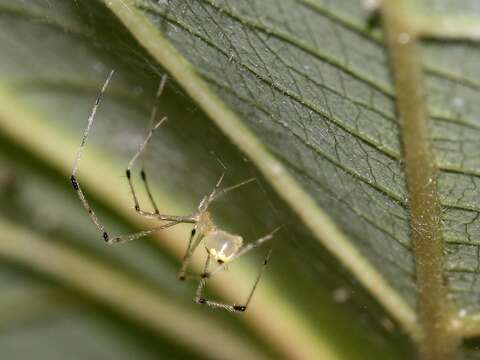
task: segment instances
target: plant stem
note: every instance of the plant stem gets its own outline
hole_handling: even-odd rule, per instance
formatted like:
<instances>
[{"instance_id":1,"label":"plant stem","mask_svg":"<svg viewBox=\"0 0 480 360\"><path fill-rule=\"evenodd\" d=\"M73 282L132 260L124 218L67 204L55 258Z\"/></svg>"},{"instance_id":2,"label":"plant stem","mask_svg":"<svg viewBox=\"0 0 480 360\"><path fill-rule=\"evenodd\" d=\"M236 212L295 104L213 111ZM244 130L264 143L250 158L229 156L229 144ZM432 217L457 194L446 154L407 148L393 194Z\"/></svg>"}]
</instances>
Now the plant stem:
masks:
<instances>
[{"instance_id":1,"label":"plant stem","mask_svg":"<svg viewBox=\"0 0 480 360\"><path fill-rule=\"evenodd\" d=\"M441 210L437 188L437 172L430 142L430 130L424 97L422 73L417 46L417 33L410 28L408 21L408 14L402 5L402 0L383 1L382 9L383 21L387 36L387 44L390 52L392 69L395 79L397 110L400 121L400 130L403 142L406 178L408 187L411 229L411 237L416 264L416 276L418 303L423 334L420 344L421 358L427 360L450 360L459 358L458 347L461 339L450 330L451 313L443 274L444 266L443 243L441 228Z\"/></svg>"}]
</instances>

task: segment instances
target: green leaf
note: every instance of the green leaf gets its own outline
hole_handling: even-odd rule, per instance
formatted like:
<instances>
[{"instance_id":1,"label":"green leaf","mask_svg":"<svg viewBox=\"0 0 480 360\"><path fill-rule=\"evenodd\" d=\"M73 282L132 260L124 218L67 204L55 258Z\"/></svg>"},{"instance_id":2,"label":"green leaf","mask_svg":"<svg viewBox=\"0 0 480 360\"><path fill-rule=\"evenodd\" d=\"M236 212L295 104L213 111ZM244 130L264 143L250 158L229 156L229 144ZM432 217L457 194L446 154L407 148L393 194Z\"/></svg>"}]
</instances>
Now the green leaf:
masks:
<instances>
[{"instance_id":1,"label":"green leaf","mask_svg":"<svg viewBox=\"0 0 480 360\"><path fill-rule=\"evenodd\" d=\"M376 15L356 1L328 2L314 0L262 1L131 1L4 1L0 6L0 140L0 255L13 282L36 294L39 287L64 297L71 310L56 316L64 319L52 330L83 341L68 343L58 356L69 357L79 351L94 327L101 338L146 359L158 353L215 358L312 358L333 359L410 358L411 340L425 344L421 332L433 324L417 291L425 288L417 273L430 254L418 250L415 234L440 234L432 259L440 259L440 271L424 279L449 279L448 287L439 283L441 297L425 289L424 297L449 308L445 317L460 329L459 336L478 336L476 278L478 274L476 181L479 173L475 98L480 86L476 44L429 41L420 42L422 58L415 50L402 57L402 34L415 46L419 36L455 38L471 34L477 23L474 16L448 24L449 15L407 2L390 18L388 4ZM152 224L136 217L124 175L126 164L145 136L157 85L163 71L171 76L158 110L170 118L153 138L146 164L159 205L168 213L190 214L223 172L219 160L227 167L226 183L231 185L253 176L258 180L220 201L212 211L218 224L252 241L282 224L285 228L272 240L273 258L248 311L240 316L210 311L191 303L195 286L174 281L190 228L183 225L125 246L106 247L67 183L72 161L96 94L110 69L116 73L101 105L78 177L102 220L113 233L131 232ZM416 191L410 174L422 172L401 145L408 144L409 132L398 126L397 111L407 123L417 113L420 125L427 124L424 106L433 120L426 137L417 137L439 170L437 179ZM245 297L266 250L262 249L211 283L211 296L236 303ZM442 221L420 228L413 203L418 195L432 198L431 215L438 199ZM395 33L395 20L407 30L384 46L384 34L375 27L375 15L382 16L385 27ZM32 299L32 316L53 319L50 306L36 306ZM30 329L32 323L13 316L4 327ZM413 82L408 79L421 61L425 77ZM42 353L42 335L31 330L26 336L37 342ZM29 357L12 344L9 357ZM404 69L406 86L398 91L399 75ZM449 334L450 324L442 323L440 333ZM103 357L101 346L88 356ZM65 320L77 325L64 332ZM417 95L425 86L426 102ZM412 100L410 108L402 99Z\"/></svg>"}]
</instances>

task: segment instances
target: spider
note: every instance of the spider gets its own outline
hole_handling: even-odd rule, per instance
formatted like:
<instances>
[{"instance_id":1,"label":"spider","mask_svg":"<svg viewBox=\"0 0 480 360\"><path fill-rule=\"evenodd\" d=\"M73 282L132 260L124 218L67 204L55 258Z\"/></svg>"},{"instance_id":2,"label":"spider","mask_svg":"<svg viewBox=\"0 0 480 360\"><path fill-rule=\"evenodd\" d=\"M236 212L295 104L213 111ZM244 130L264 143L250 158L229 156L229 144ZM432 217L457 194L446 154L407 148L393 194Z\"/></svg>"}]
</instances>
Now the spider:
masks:
<instances>
[{"instance_id":1,"label":"spider","mask_svg":"<svg viewBox=\"0 0 480 360\"><path fill-rule=\"evenodd\" d=\"M207 305L213 308L221 308L233 312L245 312L248 306L270 257L271 249L267 254L259 270L258 274L245 302L241 305L217 302L203 297L203 291L208 280L226 268L228 264L273 238L274 233L281 228L278 228L266 235L245 245L241 236L224 231L216 226L208 209L211 203L225 194L255 180L255 178L249 179L230 187L220 188L225 174L225 168L210 194L203 197L194 213L187 216L167 215L160 212L151 192L144 167L140 170L140 176L151 205L154 210L153 212L142 210L132 181L131 170L137 159L141 157L155 131L166 121L168 117L163 117L149 130L145 139L128 164L126 171L126 175L133 199L135 211L141 216L162 221L160 225L136 233L111 237L89 204L76 175L81 157L97 111L107 87L114 73L112 69L96 98L95 102L87 121L87 126L84 131L80 146L77 151L70 179L72 185L88 215L102 235L104 241L110 244L123 243L137 239L158 231L183 223L193 224L185 254L177 278L182 281L189 277L197 278L199 280L194 299L194 303ZM193 253L203 241L207 254L205 264L200 275L187 275L187 269ZM161 79L151 114L151 124L155 120L157 112L157 102L161 95L167 79L166 74ZM215 270L209 271L212 260L216 265Z\"/></svg>"}]
</instances>

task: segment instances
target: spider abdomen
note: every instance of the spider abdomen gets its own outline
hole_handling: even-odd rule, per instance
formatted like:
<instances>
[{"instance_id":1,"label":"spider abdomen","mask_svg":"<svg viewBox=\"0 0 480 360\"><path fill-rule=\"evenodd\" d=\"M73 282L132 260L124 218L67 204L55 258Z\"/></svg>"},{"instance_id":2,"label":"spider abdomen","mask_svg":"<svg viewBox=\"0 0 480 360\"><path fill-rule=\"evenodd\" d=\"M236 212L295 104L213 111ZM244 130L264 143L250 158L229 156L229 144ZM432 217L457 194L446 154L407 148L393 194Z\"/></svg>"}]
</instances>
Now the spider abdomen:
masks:
<instances>
[{"instance_id":1,"label":"spider abdomen","mask_svg":"<svg viewBox=\"0 0 480 360\"><path fill-rule=\"evenodd\" d=\"M224 263L229 261L237 252L243 244L243 240L241 236L231 234L225 231L219 230L215 230L208 233L205 237L205 245L207 250L214 259L219 263Z\"/></svg>"}]
</instances>

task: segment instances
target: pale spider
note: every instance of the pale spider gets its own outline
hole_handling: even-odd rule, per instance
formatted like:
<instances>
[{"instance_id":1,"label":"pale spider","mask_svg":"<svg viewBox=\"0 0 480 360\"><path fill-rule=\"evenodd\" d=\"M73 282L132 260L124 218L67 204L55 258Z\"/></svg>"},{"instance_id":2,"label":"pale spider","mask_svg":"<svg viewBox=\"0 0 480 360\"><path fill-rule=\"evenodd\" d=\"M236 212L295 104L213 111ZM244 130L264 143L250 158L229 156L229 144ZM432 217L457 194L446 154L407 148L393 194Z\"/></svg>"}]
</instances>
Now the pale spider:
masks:
<instances>
[{"instance_id":1,"label":"pale spider","mask_svg":"<svg viewBox=\"0 0 480 360\"><path fill-rule=\"evenodd\" d=\"M140 175L150 202L155 212L146 211L141 209L131 178L131 169L137 159L141 156L153 134L167 118L165 116L150 129L145 139L129 163L126 171L126 175L134 202L135 212L144 217L166 222L160 225L146 230L131 234L112 237L107 232L86 199L76 175L81 157L94 120L95 115L113 73L111 70L99 93L89 116L87 126L83 134L82 140L74 161L72 173L70 179L74 189L78 195L91 220L102 234L104 240L110 244L122 243L140 238L157 231L171 227L181 223L192 223L193 227L178 276L178 280L185 280L187 276L187 267L194 252L202 241L207 252L206 261L200 276L192 276L200 279L194 300L198 304L204 304L216 308L221 308L231 311L245 311L252 297L269 259L270 251L268 251L245 303L241 305L222 303L206 299L202 296L207 280L226 268L227 264L232 262L253 249L258 247L272 238L274 234L279 228L253 242L243 245L243 237L219 229L214 223L208 208L212 202L228 192L256 180L250 179L230 187L219 189L226 172L223 172L211 193L203 197L194 213L186 216L166 215L159 212L157 205L152 195L143 166ZM155 104L151 113L151 123L155 119L157 111L157 101L161 94L166 82L166 76L163 76L156 95ZM212 258L218 266L212 271L208 271Z\"/></svg>"}]
</instances>

